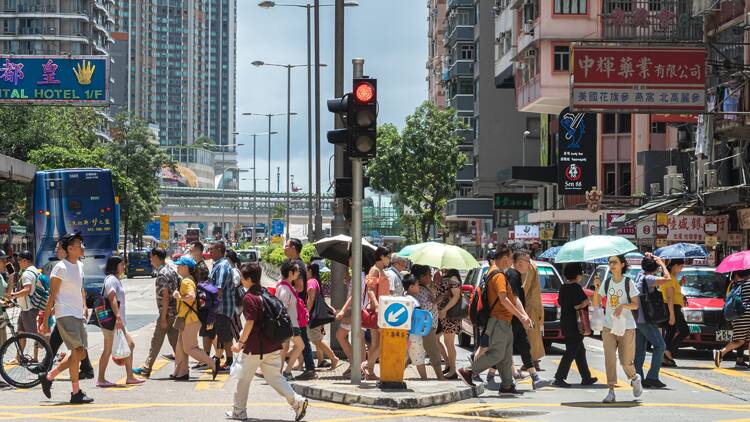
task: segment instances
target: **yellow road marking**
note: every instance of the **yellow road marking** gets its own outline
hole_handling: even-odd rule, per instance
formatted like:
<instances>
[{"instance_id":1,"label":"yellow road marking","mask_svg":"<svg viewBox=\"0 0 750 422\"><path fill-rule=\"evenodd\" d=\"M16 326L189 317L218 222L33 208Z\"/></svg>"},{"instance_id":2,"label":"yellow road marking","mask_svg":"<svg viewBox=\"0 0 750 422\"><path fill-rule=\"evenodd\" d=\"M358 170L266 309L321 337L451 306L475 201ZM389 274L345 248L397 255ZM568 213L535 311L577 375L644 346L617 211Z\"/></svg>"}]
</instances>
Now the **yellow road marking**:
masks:
<instances>
[{"instance_id":1,"label":"yellow road marking","mask_svg":"<svg viewBox=\"0 0 750 422\"><path fill-rule=\"evenodd\" d=\"M606 373L593 368L589 365L589 369L592 376L598 378L598 382L607 385L607 378ZM618 382L615 387L616 390L631 390L631 387L623 385ZM571 369L578 369L574 361L571 366ZM554 360L553 363L559 364L561 360Z\"/></svg>"},{"instance_id":2,"label":"yellow road marking","mask_svg":"<svg viewBox=\"0 0 750 422\"><path fill-rule=\"evenodd\" d=\"M708 389L713 390L724 393L728 391L727 389L705 381L694 378L669 370L661 369L660 372L671 377L687 383L693 384L697 387L702 387Z\"/></svg>"},{"instance_id":3,"label":"yellow road marking","mask_svg":"<svg viewBox=\"0 0 750 422\"><path fill-rule=\"evenodd\" d=\"M750 373L730 369L710 367L707 367L707 368L719 373L730 376L740 378L750 379Z\"/></svg>"},{"instance_id":4,"label":"yellow road marking","mask_svg":"<svg viewBox=\"0 0 750 422\"><path fill-rule=\"evenodd\" d=\"M226 382L229 378L229 374L218 374L216 380L212 380L212 376L211 373L205 373L199 379L201 380L196 384L195 389L196 391L217 390L223 390Z\"/></svg>"}]
</instances>

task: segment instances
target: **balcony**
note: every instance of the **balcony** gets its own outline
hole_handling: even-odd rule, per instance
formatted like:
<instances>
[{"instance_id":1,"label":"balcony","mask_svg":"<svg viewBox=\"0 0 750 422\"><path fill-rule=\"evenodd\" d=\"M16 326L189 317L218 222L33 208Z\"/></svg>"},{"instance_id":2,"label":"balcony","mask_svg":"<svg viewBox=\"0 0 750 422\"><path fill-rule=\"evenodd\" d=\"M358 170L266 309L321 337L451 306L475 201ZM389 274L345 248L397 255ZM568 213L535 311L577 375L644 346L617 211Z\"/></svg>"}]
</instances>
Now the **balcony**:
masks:
<instances>
[{"instance_id":1,"label":"balcony","mask_svg":"<svg viewBox=\"0 0 750 422\"><path fill-rule=\"evenodd\" d=\"M474 7L474 1L472 0L448 0L446 3L446 11L450 10L457 7Z\"/></svg>"},{"instance_id":2,"label":"balcony","mask_svg":"<svg viewBox=\"0 0 750 422\"><path fill-rule=\"evenodd\" d=\"M467 42L474 42L474 25L455 25L450 31L448 35L445 39L445 46L451 46L458 42L462 41Z\"/></svg>"},{"instance_id":3,"label":"balcony","mask_svg":"<svg viewBox=\"0 0 750 422\"><path fill-rule=\"evenodd\" d=\"M466 60L459 60L450 65L448 72L448 79L452 79L460 76L471 77L473 78L474 74L473 62Z\"/></svg>"},{"instance_id":4,"label":"balcony","mask_svg":"<svg viewBox=\"0 0 750 422\"><path fill-rule=\"evenodd\" d=\"M457 172L456 177L456 181L472 181L475 176L475 172L474 165L470 163L471 164L466 164Z\"/></svg>"},{"instance_id":5,"label":"balcony","mask_svg":"<svg viewBox=\"0 0 750 422\"><path fill-rule=\"evenodd\" d=\"M466 145L472 145L473 143L474 138L474 134L472 129L457 129L451 133L451 135L458 136L462 137L461 144Z\"/></svg>"},{"instance_id":6,"label":"balcony","mask_svg":"<svg viewBox=\"0 0 750 422\"><path fill-rule=\"evenodd\" d=\"M457 94L447 100L447 107L451 108L457 111L464 112L470 112L474 110L474 94Z\"/></svg>"},{"instance_id":7,"label":"balcony","mask_svg":"<svg viewBox=\"0 0 750 422\"><path fill-rule=\"evenodd\" d=\"M635 0L627 2L620 0L604 0L602 17L602 35L604 40L619 41L690 41L699 42L703 40L703 20L699 17L693 17L693 0Z\"/></svg>"},{"instance_id":8,"label":"balcony","mask_svg":"<svg viewBox=\"0 0 750 422\"><path fill-rule=\"evenodd\" d=\"M446 220L451 221L481 219L492 219L494 214L493 203L493 198L455 198L448 201L445 210Z\"/></svg>"},{"instance_id":9,"label":"balcony","mask_svg":"<svg viewBox=\"0 0 750 422\"><path fill-rule=\"evenodd\" d=\"M564 108L568 106L570 101L569 86L566 76L559 76L545 75L544 83L542 83L542 75L537 74L534 78L522 84L520 78L516 78L516 94L517 110L523 112L551 114L559 114Z\"/></svg>"}]
</instances>

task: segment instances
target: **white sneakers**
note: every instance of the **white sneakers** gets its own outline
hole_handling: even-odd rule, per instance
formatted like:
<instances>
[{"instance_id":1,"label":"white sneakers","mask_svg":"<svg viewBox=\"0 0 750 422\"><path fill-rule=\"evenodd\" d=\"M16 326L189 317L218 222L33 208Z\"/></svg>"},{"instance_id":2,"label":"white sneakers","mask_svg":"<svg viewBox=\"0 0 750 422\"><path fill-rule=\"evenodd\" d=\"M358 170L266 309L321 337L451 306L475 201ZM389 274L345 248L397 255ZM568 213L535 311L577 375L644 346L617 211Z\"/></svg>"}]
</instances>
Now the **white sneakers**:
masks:
<instances>
[{"instance_id":1,"label":"white sneakers","mask_svg":"<svg viewBox=\"0 0 750 422\"><path fill-rule=\"evenodd\" d=\"M243 421L248 419L247 415L246 410L239 410L241 411L234 410L230 410L232 411L227 411L226 410L225 415L228 419L237 420L241 420Z\"/></svg>"},{"instance_id":2,"label":"white sneakers","mask_svg":"<svg viewBox=\"0 0 750 422\"><path fill-rule=\"evenodd\" d=\"M632 389L634 398L637 398L641 396L643 392L642 381L641 376L636 374L636 376L631 382ZM603 403L615 403L616 399L614 389L610 388L606 397L603 399Z\"/></svg>"},{"instance_id":3,"label":"white sneakers","mask_svg":"<svg viewBox=\"0 0 750 422\"><path fill-rule=\"evenodd\" d=\"M299 421L303 419L306 413L308 405L308 400L301 396L297 396L291 406L295 413L295 421ZM235 420L239 420L243 421L248 419L247 413L245 409L241 410L232 409L234 410L224 412L225 416L229 419Z\"/></svg>"}]
</instances>

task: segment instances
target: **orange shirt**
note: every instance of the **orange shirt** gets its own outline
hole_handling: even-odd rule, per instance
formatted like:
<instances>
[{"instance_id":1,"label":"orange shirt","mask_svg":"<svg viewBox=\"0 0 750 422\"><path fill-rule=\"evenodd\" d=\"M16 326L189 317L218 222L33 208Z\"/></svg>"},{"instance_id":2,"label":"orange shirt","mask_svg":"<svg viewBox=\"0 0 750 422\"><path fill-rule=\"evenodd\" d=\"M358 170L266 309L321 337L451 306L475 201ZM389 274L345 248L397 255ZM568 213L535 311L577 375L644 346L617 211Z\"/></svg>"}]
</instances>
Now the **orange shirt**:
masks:
<instances>
[{"instance_id":1,"label":"orange shirt","mask_svg":"<svg viewBox=\"0 0 750 422\"><path fill-rule=\"evenodd\" d=\"M494 276L488 283L488 299L489 303L485 306L491 306L497 299L500 293L506 294L509 300L514 303L516 299L512 291L509 287L505 275L501 272ZM490 313L491 317L496 319L511 322L513 315L499 300ZM488 274L498 269L494 264L488 271Z\"/></svg>"}]
</instances>

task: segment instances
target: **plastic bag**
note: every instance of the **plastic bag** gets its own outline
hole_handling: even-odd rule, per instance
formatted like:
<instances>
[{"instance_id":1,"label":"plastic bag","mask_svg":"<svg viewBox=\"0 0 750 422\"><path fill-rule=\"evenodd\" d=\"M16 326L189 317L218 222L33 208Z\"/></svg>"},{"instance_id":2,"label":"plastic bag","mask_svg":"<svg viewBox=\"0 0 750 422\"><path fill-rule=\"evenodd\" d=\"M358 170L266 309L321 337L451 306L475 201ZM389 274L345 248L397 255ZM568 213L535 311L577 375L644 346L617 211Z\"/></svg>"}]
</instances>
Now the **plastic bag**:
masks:
<instances>
[{"instance_id":1,"label":"plastic bag","mask_svg":"<svg viewBox=\"0 0 750 422\"><path fill-rule=\"evenodd\" d=\"M591 329L594 333L603 331L604 325L604 313L603 309L599 307L595 307L591 314L590 323Z\"/></svg>"},{"instance_id":2,"label":"plastic bag","mask_svg":"<svg viewBox=\"0 0 750 422\"><path fill-rule=\"evenodd\" d=\"M624 315L622 314L618 317L612 316L612 323L611 334L618 336L624 336L626 329L627 321Z\"/></svg>"},{"instance_id":3,"label":"plastic bag","mask_svg":"<svg viewBox=\"0 0 750 422\"><path fill-rule=\"evenodd\" d=\"M114 335L113 347L112 352L112 360L120 360L128 358L130 356L131 352L127 339L125 335L121 329L116 329Z\"/></svg>"},{"instance_id":4,"label":"plastic bag","mask_svg":"<svg viewBox=\"0 0 750 422\"><path fill-rule=\"evenodd\" d=\"M239 380L242 372L242 368L244 353L242 352L235 356L234 360L230 368L230 378L235 380Z\"/></svg>"}]
</instances>

